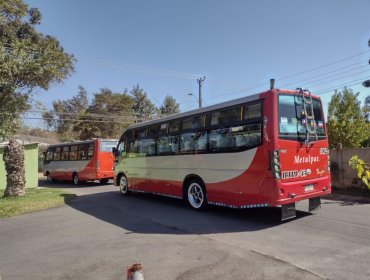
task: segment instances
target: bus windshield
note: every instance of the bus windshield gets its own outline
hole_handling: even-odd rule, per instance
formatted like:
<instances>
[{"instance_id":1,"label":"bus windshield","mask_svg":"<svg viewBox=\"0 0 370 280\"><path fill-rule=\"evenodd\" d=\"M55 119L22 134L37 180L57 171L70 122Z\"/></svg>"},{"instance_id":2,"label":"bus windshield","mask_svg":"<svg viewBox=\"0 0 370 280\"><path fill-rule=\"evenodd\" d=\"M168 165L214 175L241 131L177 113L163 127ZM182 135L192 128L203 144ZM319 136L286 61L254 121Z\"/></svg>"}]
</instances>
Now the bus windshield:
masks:
<instances>
[{"instance_id":1,"label":"bus windshield","mask_svg":"<svg viewBox=\"0 0 370 280\"><path fill-rule=\"evenodd\" d=\"M316 141L316 137L313 133L309 135L309 139L307 139L307 130L314 131L316 126L317 140L321 140L326 138L324 119L320 100L315 98L312 99L312 104L306 104L306 112L307 116L312 115L311 106L313 106L314 119L307 119L303 113L303 105L302 96L298 95L279 94L278 101L278 119L279 137L280 139L296 141Z\"/></svg>"}]
</instances>

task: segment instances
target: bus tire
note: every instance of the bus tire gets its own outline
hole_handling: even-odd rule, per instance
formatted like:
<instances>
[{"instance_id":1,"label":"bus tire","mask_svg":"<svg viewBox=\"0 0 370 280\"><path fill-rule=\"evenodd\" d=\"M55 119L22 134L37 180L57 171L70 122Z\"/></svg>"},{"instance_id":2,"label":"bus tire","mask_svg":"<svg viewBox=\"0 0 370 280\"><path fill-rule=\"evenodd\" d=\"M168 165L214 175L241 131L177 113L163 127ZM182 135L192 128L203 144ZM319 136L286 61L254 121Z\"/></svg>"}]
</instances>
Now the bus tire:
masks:
<instances>
[{"instance_id":1,"label":"bus tire","mask_svg":"<svg viewBox=\"0 0 370 280\"><path fill-rule=\"evenodd\" d=\"M100 179L100 183L103 184L107 184L109 181L109 179L107 178L103 178L105 179Z\"/></svg>"},{"instance_id":2,"label":"bus tire","mask_svg":"<svg viewBox=\"0 0 370 280\"><path fill-rule=\"evenodd\" d=\"M127 179L125 175L121 174L118 180L120 191L121 195L127 196L128 195L131 193L128 187L128 183Z\"/></svg>"},{"instance_id":3,"label":"bus tire","mask_svg":"<svg viewBox=\"0 0 370 280\"><path fill-rule=\"evenodd\" d=\"M50 172L46 172L46 178L47 182L50 182L48 183L53 182L56 181L51 177Z\"/></svg>"},{"instance_id":4,"label":"bus tire","mask_svg":"<svg viewBox=\"0 0 370 280\"><path fill-rule=\"evenodd\" d=\"M186 187L186 195L187 201L190 207L195 210L203 210L207 209L208 205L207 199L207 195L205 187L202 181L198 179L194 179L189 181Z\"/></svg>"},{"instance_id":5,"label":"bus tire","mask_svg":"<svg viewBox=\"0 0 370 280\"><path fill-rule=\"evenodd\" d=\"M79 185L80 182L78 174L75 172L72 174L72 183L75 185Z\"/></svg>"}]
</instances>

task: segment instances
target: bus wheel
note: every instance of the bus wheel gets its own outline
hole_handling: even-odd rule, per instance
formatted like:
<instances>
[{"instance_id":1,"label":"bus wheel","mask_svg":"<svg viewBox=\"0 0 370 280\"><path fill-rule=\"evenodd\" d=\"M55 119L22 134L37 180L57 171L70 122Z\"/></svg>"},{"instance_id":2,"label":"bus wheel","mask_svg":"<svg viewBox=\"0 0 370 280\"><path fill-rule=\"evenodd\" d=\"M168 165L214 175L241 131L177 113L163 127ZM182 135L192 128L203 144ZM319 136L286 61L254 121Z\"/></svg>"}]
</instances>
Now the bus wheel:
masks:
<instances>
[{"instance_id":1,"label":"bus wheel","mask_svg":"<svg viewBox=\"0 0 370 280\"><path fill-rule=\"evenodd\" d=\"M121 175L119 180L119 184L120 192L122 195L129 195L130 193L129 189L128 188L128 183L127 178L123 175Z\"/></svg>"},{"instance_id":2,"label":"bus wheel","mask_svg":"<svg viewBox=\"0 0 370 280\"><path fill-rule=\"evenodd\" d=\"M207 208L208 204L206 196L206 191L203 184L200 180L193 180L189 182L186 193L188 202L191 207L196 210L204 210Z\"/></svg>"},{"instance_id":3,"label":"bus wheel","mask_svg":"<svg viewBox=\"0 0 370 280\"><path fill-rule=\"evenodd\" d=\"M73 173L72 177L72 181L74 185L78 185L79 183L79 177L77 173Z\"/></svg>"},{"instance_id":4,"label":"bus wheel","mask_svg":"<svg viewBox=\"0 0 370 280\"><path fill-rule=\"evenodd\" d=\"M103 178L105 179L101 179L100 182L102 184L106 184L110 181L109 180L108 178Z\"/></svg>"},{"instance_id":5,"label":"bus wheel","mask_svg":"<svg viewBox=\"0 0 370 280\"><path fill-rule=\"evenodd\" d=\"M52 182L55 180L53 179L52 178L49 172L48 171L46 175L47 177L46 178L47 182Z\"/></svg>"}]
</instances>

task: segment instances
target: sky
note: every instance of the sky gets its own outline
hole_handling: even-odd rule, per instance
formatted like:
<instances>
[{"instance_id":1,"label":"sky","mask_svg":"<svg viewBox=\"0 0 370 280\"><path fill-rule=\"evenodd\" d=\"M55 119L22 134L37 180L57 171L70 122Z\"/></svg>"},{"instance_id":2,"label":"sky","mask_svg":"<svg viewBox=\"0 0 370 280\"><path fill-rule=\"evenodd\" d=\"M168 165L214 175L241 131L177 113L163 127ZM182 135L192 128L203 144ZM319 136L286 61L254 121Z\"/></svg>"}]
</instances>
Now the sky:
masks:
<instances>
[{"instance_id":1,"label":"sky","mask_svg":"<svg viewBox=\"0 0 370 280\"><path fill-rule=\"evenodd\" d=\"M198 87L197 79L206 76L202 87L203 105L206 106L268 90L270 78L276 78L276 88L291 88L302 87L320 95L326 108L335 88L341 90L346 85L360 93L360 101L370 94L370 88L364 88L360 82L370 78L370 48L367 43L370 38L370 0L278 0L261 0L257 1L245 0L158 0L154 1L136 0L23 0L31 7L38 7L42 14L41 24L36 28L39 32L54 36L58 39L66 52L74 55L77 60L74 73L61 84L54 85L48 91L38 90L32 99L41 102L50 109L53 101L59 99L66 100L77 94L79 84L86 89L90 99L102 88L108 88L115 92L122 92L138 84L144 89L154 104L160 107L166 95L172 95L180 105L181 112L197 108ZM32 126L42 121L33 121Z\"/></svg>"}]
</instances>

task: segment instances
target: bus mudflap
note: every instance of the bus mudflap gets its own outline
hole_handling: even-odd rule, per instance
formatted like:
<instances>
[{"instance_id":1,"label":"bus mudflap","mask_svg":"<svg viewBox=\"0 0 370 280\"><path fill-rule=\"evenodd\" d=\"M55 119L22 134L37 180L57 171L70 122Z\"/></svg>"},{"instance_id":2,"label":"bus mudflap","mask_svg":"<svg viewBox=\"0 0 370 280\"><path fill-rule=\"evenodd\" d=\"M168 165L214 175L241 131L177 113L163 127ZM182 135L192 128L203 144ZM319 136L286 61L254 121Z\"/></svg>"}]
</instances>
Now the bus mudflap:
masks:
<instances>
[{"instance_id":1,"label":"bus mudflap","mask_svg":"<svg viewBox=\"0 0 370 280\"><path fill-rule=\"evenodd\" d=\"M289 219L295 218L296 217L296 213L295 204L293 201L293 203L287 204L281 206L281 220L283 221Z\"/></svg>"},{"instance_id":2,"label":"bus mudflap","mask_svg":"<svg viewBox=\"0 0 370 280\"><path fill-rule=\"evenodd\" d=\"M321 202L320 197L316 197L318 198L310 198L309 201L309 212L313 212L319 210L321 207Z\"/></svg>"}]
</instances>

